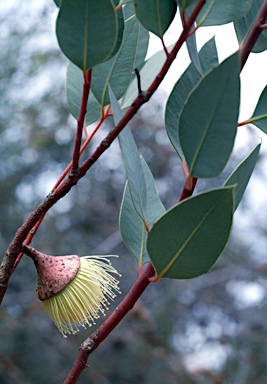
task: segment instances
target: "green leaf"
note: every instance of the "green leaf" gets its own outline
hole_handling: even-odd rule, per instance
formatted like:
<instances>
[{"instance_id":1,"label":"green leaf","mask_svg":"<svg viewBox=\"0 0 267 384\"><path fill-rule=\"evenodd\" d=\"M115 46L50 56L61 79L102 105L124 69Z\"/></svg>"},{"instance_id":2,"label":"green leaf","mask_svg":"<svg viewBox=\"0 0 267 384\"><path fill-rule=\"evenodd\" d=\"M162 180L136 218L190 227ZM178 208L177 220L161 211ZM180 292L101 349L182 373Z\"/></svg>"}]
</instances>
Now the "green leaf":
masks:
<instances>
[{"instance_id":1,"label":"green leaf","mask_svg":"<svg viewBox=\"0 0 267 384\"><path fill-rule=\"evenodd\" d=\"M63 0L57 20L56 31L59 45L64 54L76 65L84 71L110 58L111 53L115 54L114 50L118 37L118 18L117 14L114 10L114 6L112 0Z\"/></svg>"},{"instance_id":2,"label":"green leaf","mask_svg":"<svg viewBox=\"0 0 267 384\"><path fill-rule=\"evenodd\" d=\"M124 31L122 44L116 56L110 60L96 66L93 71L92 78L92 84L91 88L96 98L102 106L109 104L108 84L110 84L115 95L116 99L120 99L126 91L131 80L138 47L138 39L140 32L140 24L134 15L126 21Z\"/></svg>"},{"instance_id":3,"label":"green leaf","mask_svg":"<svg viewBox=\"0 0 267 384\"><path fill-rule=\"evenodd\" d=\"M147 234L143 221L137 213L132 200L129 186L127 180L125 187L124 193L121 206L120 217L120 229L124 243L131 253L135 256L138 261L142 260L143 264L149 261L149 258L145 247ZM145 178L146 189L147 193L147 198L146 213L147 223L149 227L166 211L160 200L156 190L152 174L143 157L141 157L141 161Z\"/></svg>"},{"instance_id":4,"label":"green leaf","mask_svg":"<svg viewBox=\"0 0 267 384\"><path fill-rule=\"evenodd\" d=\"M133 3L131 2L127 3L126 3L123 8L124 15L125 19L126 20L135 15L135 8Z\"/></svg>"},{"instance_id":5,"label":"green leaf","mask_svg":"<svg viewBox=\"0 0 267 384\"><path fill-rule=\"evenodd\" d=\"M166 54L163 49L153 55L149 59L145 61L144 65L140 72L141 84L143 90L146 90L149 85L151 84L155 77L158 73L166 60ZM134 100L138 95L138 91L136 75L134 77L124 96L122 109L124 109L131 105ZM167 48L169 52L173 48L173 44Z\"/></svg>"},{"instance_id":6,"label":"green leaf","mask_svg":"<svg viewBox=\"0 0 267 384\"><path fill-rule=\"evenodd\" d=\"M149 32L140 24L139 23L140 28L138 38L138 42L137 47L135 60L134 64L134 68L138 68L139 70L143 67L147 53L149 42L149 37L150 39Z\"/></svg>"},{"instance_id":7,"label":"green leaf","mask_svg":"<svg viewBox=\"0 0 267 384\"><path fill-rule=\"evenodd\" d=\"M83 88L83 73L80 68L79 68L70 62L68 66L66 84L66 94L68 107L71 114L77 119L79 114ZM101 115L101 106L95 98L91 91L87 105L86 121L86 125L89 125L99 119Z\"/></svg>"},{"instance_id":8,"label":"green leaf","mask_svg":"<svg viewBox=\"0 0 267 384\"><path fill-rule=\"evenodd\" d=\"M132 200L136 211L143 220L147 221L145 216L147 200L147 194L144 175L141 163L140 156L139 152L132 135L129 127L127 125L119 135L119 141L122 154L126 171L130 191ZM116 124L122 119L123 115L118 102L110 86L109 87L109 91L110 99L112 107L114 120L115 124Z\"/></svg>"},{"instance_id":9,"label":"green leaf","mask_svg":"<svg viewBox=\"0 0 267 384\"><path fill-rule=\"evenodd\" d=\"M202 75L201 65L200 64L198 52L197 48L196 37L195 33L194 32L191 36L187 37L186 42L186 44L189 56L197 71ZM190 13L186 8L185 13L186 18L190 17ZM191 28L191 31L194 30L195 26L195 22Z\"/></svg>"},{"instance_id":10,"label":"green leaf","mask_svg":"<svg viewBox=\"0 0 267 384\"><path fill-rule=\"evenodd\" d=\"M267 133L267 85L262 92L259 99L251 118L249 119L251 123L255 125L259 128L265 133Z\"/></svg>"},{"instance_id":11,"label":"green leaf","mask_svg":"<svg viewBox=\"0 0 267 384\"><path fill-rule=\"evenodd\" d=\"M123 241L127 248L137 260L143 264L148 263L149 259L145 246L145 241L147 236L145 227L143 221L138 214L133 204L129 187L128 181L126 181L125 187L124 191L121 205L120 218L120 230Z\"/></svg>"},{"instance_id":12,"label":"green leaf","mask_svg":"<svg viewBox=\"0 0 267 384\"><path fill-rule=\"evenodd\" d=\"M248 12L244 16L234 23L234 25L237 37L240 45L244 42L253 25L261 7L262 7L264 0L253 0L250 8ZM267 32L265 29L260 35L252 49L252 52L257 53L261 52L267 49Z\"/></svg>"},{"instance_id":13,"label":"green leaf","mask_svg":"<svg viewBox=\"0 0 267 384\"><path fill-rule=\"evenodd\" d=\"M164 34L170 25L174 17L176 12L177 6L174 0L135 0L134 2L136 13L136 15L145 28L150 31L157 35L158 37L162 38Z\"/></svg>"},{"instance_id":14,"label":"green leaf","mask_svg":"<svg viewBox=\"0 0 267 384\"><path fill-rule=\"evenodd\" d=\"M225 183L225 186L230 186L236 184L235 193L235 208L236 210L242 198L255 166L257 161L261 144L258 144L254 149L247 157L235 170L230 176Z\"/></svg>"},{"instance_id":15,"label":"green leaf","mask_svg":"<svg viewBox=\"0 0 267 384\"><path fill-rule=\"evenodd\" d=\"M233 147L237 129L237 121L239 109L240 89L239 72L240 68L238 51L237 52L207 74L198 84L190 94L180 115L179 126L179 133L180 143L188 166L189 174L194 177L207 178L215 177L223 170L229 158Z\"/></svg>"},{"instance_id":16,"label":"green leaf","mask_svg":"<svg viewBox=\"0 0 267 384\"><path fill-rule=\"evenodd\" d=\"M207 272L214 264L223 250L228 240L231 228L232 222L234 200L233 187L228 187L205 192L187 199L178 204L169 210L155 223L150 232L147 239L147 250L158 277L165 277L179 279L187 279L199 276Z\"/></svg>"},{"instance_id":17,"label":"green leaf","mask_svg":"<svg viewBox=\"0 0 267 384\"><path fill-rule=\"evenodd\" d=\"M182 9L184 9L190 6L195 4L198 1L196 0L176 0L176 3L179 4Z\"/></svg>"},{"instance_id":18,"label":"green leaf","mask_svg":"<svg viewBox=\"0 0 267 384\"><path fill-rule=\"evenodd\" d=\"M207 0L197 18L197 24L203 26L209 26L226 24L235 21L239 19L247 13L251 5L252 0Z\"/></svg>"},{"instance_id":19,"label":"green leaf","mask_svg":"<svg viewBox=\"0 0 267 384\"><path fill-rule=\"evenodd\" d=\"M54 0L55 4L60 8L61 4L63 0Z\"/></svg>"},{"instance_id":20,"label":"green leaf","mask_svg":"<svg viewBox=\"0 0 267 384\"><path fill-rule=\"evenodd\" d=\"M125 21L124 20L124 16L122 8L121 8L116 11L116 13L118 21L118 34L115 46L110 54L106 59L107 60L113 57L118 51L122 43L124 30L124 25ZM113 1L113 5L116 6L119 4L120 0L111 0Z\"/></svg>"},{"instance_id":21,"label":"green leaf","mask_svg":"<svg viewBox=\"0 0 267 384\"><path fill-rule=\"evenodd\" d=\"M172 144L182 159L183 155L179 140L178 129L177 129L181 111L187 98L192 90L200 80L201 76L192 63L189 66L177 82L172 91L167 102L165 113L165 122L167 133ZM207 42L199 52L199 59L201 67L201 72L205 73L218 64L218 57L214 38L213 38Z\"/></svg>"}]
</instances>

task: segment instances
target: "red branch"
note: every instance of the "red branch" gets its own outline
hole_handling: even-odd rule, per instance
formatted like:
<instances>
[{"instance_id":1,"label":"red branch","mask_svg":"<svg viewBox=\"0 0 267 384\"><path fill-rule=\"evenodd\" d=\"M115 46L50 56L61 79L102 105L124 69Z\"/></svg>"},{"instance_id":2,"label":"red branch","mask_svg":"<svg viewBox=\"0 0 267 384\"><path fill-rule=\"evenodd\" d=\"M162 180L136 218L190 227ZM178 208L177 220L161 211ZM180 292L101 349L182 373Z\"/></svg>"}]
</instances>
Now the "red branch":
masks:
<instances>
[{"instance_id":1,"label":"red branch","mask_svg":"<svg viewBox=\"0 0 267 384\"><path fill-rule=\"evenodd\" d=\"M186 198L190 197L193 193L198 179L194 177L192 179L189 175L185 182L181 195L179 201L185 200Z\"/></svg>"},{"instance_id":2,"label":"red branch","mask_svg":"<svg viewBox=\"0 0 267 384\"><path fill-rule=\"evenodd\" d=\"M75 140L73 152L72 164L71 173L75 175L78 171L79 165L80 151L82 139L83 128L87 109L87 105L90 89L92 73L92 69L91 69L84 73L84 80L82 98L81 102L80 109L77 121L77 127Z\"/></svg>"},{"instance_id":3,"label":"red branch","mask_svg":"<svg viewBox=\"0 0 267 384\"><path fill-rule=\"evenodd\" d=\"M246 62L248 57L254 46L256 42L263 30L263 28L262 28L265 24L267 17L267 0L265 0L252 27L244 43L243 44L240 49L241 69L243 68Z\"/></svg>"},{"instance_id":4,"label":"red branch","mask_svg":"<svg viewBox=\"0 0 267 384\"><path fill-rule=\"evenodd\" d=\"M125 316L133 307L136 302L150 283L149 278L154 277L154 269L151 263L149 263L142 275L138 278L127 295L120 304L110 316L98 329L98 330L88 337L82 344L79 349L77 356L73 365L64 383L65 384L72 384L76 382L80 375L82 371L86 368L87 364L88 357L111 332L119 323Z\"/></svg>"}]
</instances>

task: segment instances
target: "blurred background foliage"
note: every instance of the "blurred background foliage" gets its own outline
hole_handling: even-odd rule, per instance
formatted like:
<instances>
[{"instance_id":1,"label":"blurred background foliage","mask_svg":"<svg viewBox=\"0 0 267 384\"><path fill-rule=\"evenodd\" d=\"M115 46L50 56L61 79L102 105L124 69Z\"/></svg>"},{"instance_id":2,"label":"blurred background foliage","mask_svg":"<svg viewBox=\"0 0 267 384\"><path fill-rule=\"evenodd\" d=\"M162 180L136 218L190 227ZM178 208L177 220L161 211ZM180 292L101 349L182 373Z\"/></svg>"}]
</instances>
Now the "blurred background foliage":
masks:
<instances>
[{"instance_id":1,"label":"blurred background foliage","mask_svg":"<svg viewBox=\"0 0 267 384\"><path fill-rule=\"evenodd\" d=\"M267 368L267 317L266 292L267 286L266 229L265 220L266 196L261 197L261 209L256 208L257 196L254 189L266 181L263 177L266 160L261 156L247 193L238 210L232 237L222 257L210 273L195 279L186 281L163 280L150 286L131 312L100 347L90 356L89 367L78 381L82 384L193 384L197 383L266 384ZM0 249L3 254L17 229L49 191L71 159L75 122L67 110L64 89L67 61L59 51L54 32L57 9L52 1L24 2L12 0L0 8L1 61L0 70L0 198ZM43 252L54 255L69 254L117 254L121 257L113 263L122 274L121 287L123 297L137 277L136 262L123 245L118 228L118 217L125 179L125 174L118 145L116 141L90 171L66 197L50 210L34 239L33 246ZM63 382L73 362L80 344L92 330L82 330L76 335L64 339L44 312L35 292L36 274L31 261L24 257L11 279L9 288L0 311L0 384L57 384ZM167 96L165 91L158 91L153 100L140 111L130 124L140 150L154 174L158 191L167 209L177 201L183 185L183 175L178 157L168 141L164 127L164 107ZM250 135L219 178L199 183L198 190L222 184L233 168L251 150ZM112 119L101 129L86 153L90 153L112 127ZM113 304L114 308L122 297L118 297Z\"/></svg>"}]
</instances>

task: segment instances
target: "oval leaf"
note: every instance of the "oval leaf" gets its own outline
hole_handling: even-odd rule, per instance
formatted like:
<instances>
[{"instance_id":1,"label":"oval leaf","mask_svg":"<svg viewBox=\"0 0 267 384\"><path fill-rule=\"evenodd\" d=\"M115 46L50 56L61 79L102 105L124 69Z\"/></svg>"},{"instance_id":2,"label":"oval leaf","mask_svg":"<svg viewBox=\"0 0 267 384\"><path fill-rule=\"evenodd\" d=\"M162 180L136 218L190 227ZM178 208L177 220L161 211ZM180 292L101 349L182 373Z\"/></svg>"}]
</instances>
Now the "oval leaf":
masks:
<instances>
[{"instance_id":1,"label":"oval leaf","mask_svg":"<svg viewBox=\"0 0 267 384\"><path fill-rule=\"evenodd\" d=\"M232 187L212 190L187 199L178 204L166 212L152 228L147 239L147 251L154 267L159 278L164 277L180 279L187 279L199 276L205 273L214 265L227 243L231 228L232 222L234 198Z\"/></svg>"},{"instance_id":2,"label":"oval leaf","mask_svg":"<svg viewBox=\"0 0 267 384\"><path fill-rule=\"evenodd\" d=\"M235 208L236 210L242 198L253 171L255 167L258 157L261 144L258 144L255 148L247 157L234 171L230 176L225 183L225 186L230 186L235 184L237 185L234 191L235 193Z\"/></svg>"},{"instance_id":3,"label":"oval leaf","mask_svg":"<svg viewBox=\"0 0 267 384\"><path fill-rule=\"evenodd\" d=\"M175 85L168 99L165 112L165 121L167 133L172 144L182 159L183 155L179 140L178 129L177 129L181 111L188 96L192 90L200 80L201 76L193 64L190 64ZM199 52L199 59L201 67L201 72L205 73L213 67L218 65L218 56L214 38L213 38L207 42Z\"/></svg>"},{"instance_id":4,"label":"oval leaf","mask_svg":"<svg viewBox=\"0 0 267 384\"><path fill-rule=\"evenodd\" d=\"M123 240L126 246L139 262L145 263L149 261L149 258L145 247L147 234L143 221L137 213L132 200L128 182L127 181L125 188L121 206L120 217L120 229ZM142 156L141 158L141 162L144 174L147 194L146 217L149 228L166 210L160 200L156 190L153 177L151 171Z\"/></svg>"},{"instance_id":5,"label":"oval leaf","mask_svg":"<svg viewBox=\"0 0 267 384\"><path fill-rule=\"evenodd\" d=\"M109 104L109 99L108 84L110 84L116 98L116 99L120 99L126 91L131 80L138 46L138 39L140 31L140 24L134 16L126 21L124 31L122 44L116 56L110 60L96 66L93 71L91 88L96 98L102 106Z\"/></svg>"},{"instance_id":6,"label":"oval leaf","mask_svg":"<svg viewBox=\"0 0 267 384\"><path fill-rule=\"evenodd\" d=\"M197 48L196 35L194 32L192 35L187 37L186 42L186 44L189 56L196 69L199 73L201 76L202 74L201 66L200 64L198 52ZM190 15L190 11L186 9L185 12L185 16L187 19ZM193 31L196 26L196 24L194 23L191 28L191 32Z\"/></svg>"},{"instance_id":7,"label":"oval leaf","mask_svg":"<svg viewBox=\"0 0 267 384\"><path fill-rule=\"evenodd\" d=\"M177 4L179 4L182 9L184 9L192 5L198 1L196 0L176 0Z\"/></svg>"},{"instance_id":8,"label":"oval leaf","mask_svg":"<svg viewBox=\"0 0 267 384\"><path fill-rule=\"evenodd\" d=\"M251 123L255 125L259 128L265 133L267 133L267 85L262 92L259 99L254 111L252 117L249 119Z\"/></svg>"},{"instance_id":9,"label":"oval leaf","mask_svg":"<svg viewBox=\"0 0 267 384\"><path fill-rule=\"evenodd\" d=\"M116 12L117 17L118 21L118 34L116 42L114 47L112 51L106 59L107 60L113 57L118 51L122 43L123 36L124 30L124 24L125 24L123 11L122 8L119 8ZM115 6L119 5L120 1L121 0L112 0Z\"/></svg>"},{"instance_id":10,"label":"oval leaf","mask_svg":"<svg viewBox=\"0 0 267 384\"><path fill-rule=\"evenodd\" d=\"M252 0L207 0L200 13L197 19L197 24L203 26L209 26L226 24L235 21L239 19L247 13L251 5Z\"/></svg>"},{"instance_id":11,"label":"oval leaf","mask_svg":"<svg viewBox=\"0 0 267 384\"><path fill-rule=\"evenodd\" d=\"M168 28L172 21L175 15L177 7L175 0L135 0L134 2L136 13L136 15L145 28L158 36L162 38L165 32Z\"/></svg>"},{"instance_id":12,"label":"oval leaf","mask_svg":"<svg viewBox=\"0 0 267 384\"><path fill-rule=\"evenodd\" d=\"M153 55L149 59L145 61L144 65L140 72L141 84L142 89L145 90L151 83L154 79L157 74L160 70L166 60L166 54L163 49ZM127 90L124 96L122 109L124 109L131 105L134 100L138 95L138 91L137 82L136 76L135 75ZM166 48L170 51L174 47L172 45Z\"/></svg>"},{"instance_id":13,"label":"oval leaf","mask_svg":"<svg viewBox=\"0 0 267 384\"><path fill-rule=\"evenodd\" d=\"M187 163L190 176L204 178L209 178L214 177L222 171L228 160L233 147L237 129L237 121L239 109L240 90L239 71L239 55L236 53L206 75L199 83L189 96L187 101L181 113L179 123L179 137L181 146Z\"/></svg>"},{"instance_id":14,"label":"oval leaf","mask_svg":"<svg viewBox=\"0 0 267 384\"><path fill-rule=\"evenodd\" d=\"M56 29L57 37L59 45L64 54L75 64L84 71L106 60L110 57L111 53L115 54L114 50L118 36L118 17L114 10L114 6L111 0L63 0L57 20Z\"/></svg>"},{"instance_id":15,"label":"oval leaf","mask_svg":"<svg viewBox=\"0 0 267 384\"><path fill-rule=\"evenodd\" d=\"M59 7L60 7L63 0L54 0L55 4Z\"/></svg>"},{"instance_id":16,"label":"oval leaf","mask_svg":"<svg viewBox=\"0 0 267 384\"><path fill-rule=\"evenodd\" d=\"M80 68L79 68L70 62L68 66L66 84L66 94L68 107L70 112L76 119L78 118L81 101L82 96L83 82L83 73ZM87 107L86 119L85 120L87 126L99 119L101 115L101 107L97 100L95 99L94 95L90 91Z\"/></svg>"},{"instance_id":17,"label":"oval leaf","mask_svg":"<svg viewBox=\"0 0 267 384\"><path fill-rule=\"evenodd\" d=\"M136 211L143 220L147 221L145 216L147 200L147 194L144 174L141 163L140 156L139 152L132 135L129 127L127 125L119 135L119 141L122 154L126 171L130 191L132 200ZM113 112L113 116L115 124L116 124L122 119L123 115L118 102L110 86L109 87L109 94Z\"/></svg>"}]
</instances>

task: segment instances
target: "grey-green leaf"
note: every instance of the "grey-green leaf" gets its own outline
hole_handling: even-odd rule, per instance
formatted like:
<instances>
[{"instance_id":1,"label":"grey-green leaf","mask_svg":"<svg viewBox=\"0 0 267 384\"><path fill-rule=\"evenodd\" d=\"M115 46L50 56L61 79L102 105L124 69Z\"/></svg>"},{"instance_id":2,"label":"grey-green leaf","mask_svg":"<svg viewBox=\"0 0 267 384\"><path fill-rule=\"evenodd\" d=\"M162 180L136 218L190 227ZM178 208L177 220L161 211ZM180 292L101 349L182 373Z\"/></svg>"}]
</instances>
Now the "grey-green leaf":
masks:
<instances>
[{"instance_id":1,"label":"grey-green leaf","mask_svg":"<svg viewBox=\"0 0 267 384\"><path fill-rule=\"evenodd\" d=\"M247 13L251 5L252 0L207 0L200 13L197 19L197 24L204 26L220 25L229 23L235 21L239 19Z\"/></svg>"},{"instance_id":2,"label":"grey-green leaf","mask_svg":"<svg viewBox=\"0 0 267 384\"><path fill-rule=\"evenodd\" d=\"M165 122L167 133L172 144L182 159L183 155L179 140L178 129L177 129L181 111L187 98L192 90L200 80L201 76L192 63L189 66L177 82L172 91L167 102L165 113ZM213 38L207 42L199 52L199 59L201 67L201 72L206 73L212 68L218 65L218 56L214 38Z\"/></svg>"},{"instance_id":3,"label":"grey-green leaf","mask_svg":"<svg viewBox=\"0 0 267 384\"><path fill-rule=\"evenodd\" d=\"M259 99L251 118L250 119L251 123L255 125L259 128L265 133L267 133L267 85L262 92Z\"/></svg>"},{"instance_id":4,"label":"grey-green leaf","mask_svg":"<svg viewBox=\"0 0 267 384\"><path fill-rule=\"evenodd\" d=\"M149 33L140 23L139 25L140 27L139 32L137 46L136 55L134 64L134 68L138 68L139 70L143 67L145 60L148 48L149 42Z\"/></svg>"},{"instance_id":5,"label":"grey-green leaf","mask_svg":"<svg viewBox=\"0 0 267 384\"><path fill-rule=\"evenodd\" d=\"M102 106L109 104L108 84L110 84L116 98L120 99L126 91L131 80L138 47L138 40L140 32L140 24L134 15L126 21L124 31L122 44L116 56L110 60L96 66L93 71L92 80L92 90L96 98Z\"/></svg>"},{"instance_id":6,"label":"grey-green leaf","mask_svg":"<svg viewBox=\"0 0 267 384\"><path fill-rule=\"evenodd\" d=\"M76 65L84 71L110 58L111 53L115 54L114 50L118 36L118 16L114 9L114 3L110 0L64 0L61 5L60 11L57 19L56 30L58 42L63 53Z\"/></svg>"},{"instance_id":7,"label":"grey-green leaf","mask_svg":"<svg viewBox=\"0 0 267 384\"><path fill-rule=\"evenodd\" d=\"M189 56L196 69L199 73L201 75L202 75L202 71L199 59L198 51L197 49L196 36L194 32L191 36L187 37L186 42L186 44ZM188 9L187 10L186 8L185 13L186 18L190 17L190 13ZM191 28L191 32L195 27L195 22Z\"/></svg>"},{"instance_id":8,"label":"grey-green leaf","mask_svg":"<svg viewBox=\"0 0 267 384\"><path fill-rule=\"evenodd\" d=\"M118 51L122 43L123 36L124 30L124 26L125 22L122 8L121 8L116 11L116 12L118 23L118 33L116 42L113 49L109 55L106 59L107 60L113 57ZM115 6L117 6L119 4L120 0L112 0L114 5Z\"/></svg>"},{"instance_id":9,"label":"grey-green leaf","mask_svg":"<svg viewBox=\"0 0 267 384\"><path fill-rule=\"evenodd\" d=\"M81 101L82 96L83 84L83 73L80 68L79 68L70 62L68 66L66 84L66 94L68 107L70 112L76 119L78 118ZM91 91L87 105L86 121L86 125L89 125L99 119L101 115L101 106L95 98Z\"/></svg>"},{"instance_id":10,"label":"grey-green leaf","mask_svg":"<svg viewBox=\"0 0 267 384\"><path fill-rule=\"evenodd\" d=\"M149 258L147 253L145 244L146 244L147 233L143 221L137 213L132 200L128 182L126 182L120 213L120 229L124 243L132 254L133 254L139 262L142 257L142 262L143 264L149 261ZM156 190L153 177L151 172L144 159L141 156L141 161L145 177L145 181L147 193L147 198L146 213L147 223L149 227L166 211L160 200Z\"/></svg>"},{"instance_id":11,"label":"grey-green leaf","mask_svg":"<svg viewBox=\"0 0 267 384\"><path fill-rule=\"evenodd\" d=\"M238 51L237 52L207 74L198 84L190 94L184 107L181 112L179 123L179 135L181 147L187 163L190 176L202 178L209 178L217 176L224 168L230 156L233 147L237 129L237 122L239 110L240 92L240 87L239 72L240 68Z\"/></svg>"},{"instance_id":12,"label":"grey-green leaf","mask_svg":"<svg viewBox=\"0 0 267 384\"><path fill-rule=\"evenodd\" d=\"M166 54L163 49L153 55L149 59L145 61L144 65L140 72L141 84L142 90L146 90L149 85L151 84L155 77L162 67L166 59ZM131 105L134 100L138 95L138 91L137 82L136 76L135 75L127 90L123 98L123 104L122 109L124 109ZM173 48L173 44L167 48L169 52Z\"/></svg>"},{"instance_id":13,"label":"grey-green leaf","mask_svg":"<svg viewBox=\"0 0 267 384\"><path fill-rule=\"evenodd\" d=\"M235 208L236 210L242 198L253 171L255 167L258 157L261 144L258 144L254 149L247 157L244 161L239 164L238 166L230 176L225 183L225 186L230 186L236 184L235 193Z\"/></svg>"},{"instance_id":14,"label":"grey-green leaf","mask_svg":"<svg viewBox=\"0 0 267 384\"><path fill-rule=\"evenodd\" d=\"M63 0L54 0L55 4L60 8L61 4Z\"/></svg>"},{"instance_id":15,"label":"grey-green leaf","mask_svg":"<svg viewBox=\"0 0 267 384\"><path fill-rule=\"evenodd\" d=\"M253 0L250 8L248 12L244 16L234 23L236 33L240 46L244 42L251 28L255 21L260 9L264 2L264 0ZM257 40L252 49L252 52L257 53L261 52L267 49L267 32L265 29L260 35Z\"/></svg>"},{"instance_id":16,"label":"grey-green leaf","mask_svg":"<svg viewBox=\"0 0 267 384\"><path fill-rule=\"evenodd\" d=\"M158 36L162 38L165 32L168 28L172 21L175 15L177 7L175 0L134 0L136 15L145 28Z\"/></svg>"},{"instance_id":17,"label":"grey-green leaf","mask_svg":"<svg viewBox=\"0 0 267 384\"><path fill-rule=\"evenodd\" d=\"M143 169L141 164L140 155L132 135L128 126L127 125L119 135L119 141L122 154L126 171L130 191L132 200L135 208L140 217L144 220L147 221L145 216L147 200L147 194ZM113 112L113 116L115 124L119 122L123 116L118 102L110 86L109 87L109 94Z\"/></svg>"},{"instance_id":18,"label":"grey-green leaf","mask_svg":"<svg viewBox=\"0 0 267 384\"><path fill-rule=\"evenodd\" d=\"M165 277L179 279L187 279L199 276L207 272L214 264L222 252L228 240L231 228L232 222L234 200L233 187L228 187L205 192L187 199L178 204L169 210L155 223L150 232L147 239L147 250L158 277Z\"/></svg>"},{"instance_id":19,"label":"grey-green leaf","mask_svg":"<svg viewBox=\"0 0 267 384\"><path fill-rule=\"evenodd\" d=\"M176 3L179 4L182 9L185 9L189 7L190 6L191 6L197 2L197 0L176 0Z\"/></svg>"}]
</instances>

